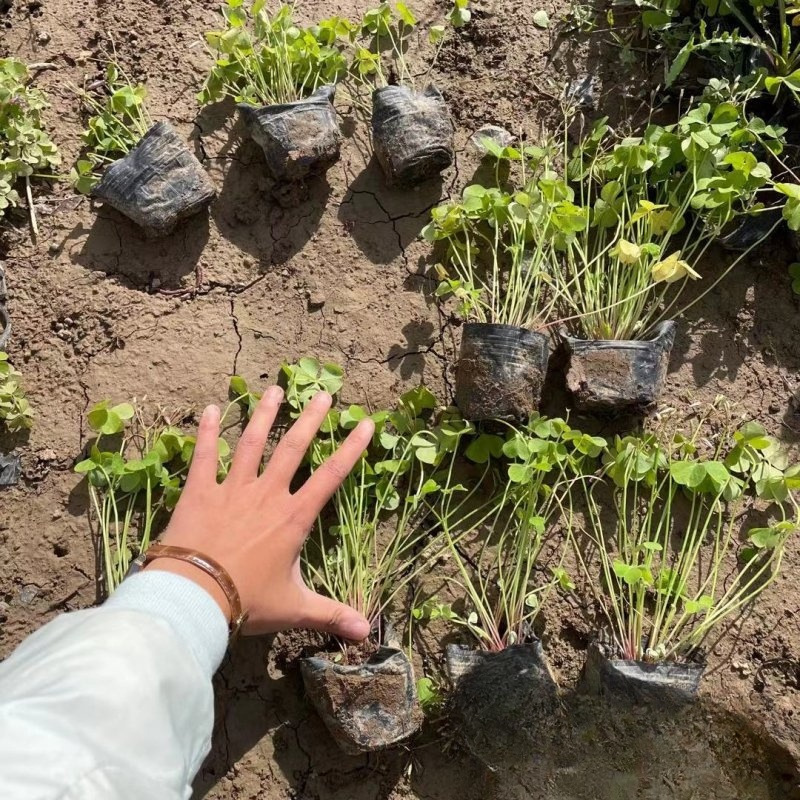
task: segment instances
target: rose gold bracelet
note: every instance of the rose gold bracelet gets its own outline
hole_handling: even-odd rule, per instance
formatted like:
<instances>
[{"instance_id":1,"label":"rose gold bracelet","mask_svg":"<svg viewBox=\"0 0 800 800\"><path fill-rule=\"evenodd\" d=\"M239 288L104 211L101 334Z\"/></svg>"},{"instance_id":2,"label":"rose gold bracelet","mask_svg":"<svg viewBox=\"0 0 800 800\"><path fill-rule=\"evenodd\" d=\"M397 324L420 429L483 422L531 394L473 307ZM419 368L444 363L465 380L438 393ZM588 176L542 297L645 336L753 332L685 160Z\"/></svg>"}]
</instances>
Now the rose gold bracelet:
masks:
<instances>
[{"instance_id":1,"label":"rose gold bracelet","mask_svg":"<svg viewBox=\"0 0 800 800\"><path fill-rule=\"evenodd\" d=\"M216 582L224 594L229 604L231 615L229 626L229 632L231 639L235 638L248 616L248 612L242 609L240 595L229 573L215 560L193 549L155 543L150 546L147 551L139 555L135 561L133 571L137 571L158 558L170 558L184 561L191 564L207 574Z\"/></svg>"}]
</instances>

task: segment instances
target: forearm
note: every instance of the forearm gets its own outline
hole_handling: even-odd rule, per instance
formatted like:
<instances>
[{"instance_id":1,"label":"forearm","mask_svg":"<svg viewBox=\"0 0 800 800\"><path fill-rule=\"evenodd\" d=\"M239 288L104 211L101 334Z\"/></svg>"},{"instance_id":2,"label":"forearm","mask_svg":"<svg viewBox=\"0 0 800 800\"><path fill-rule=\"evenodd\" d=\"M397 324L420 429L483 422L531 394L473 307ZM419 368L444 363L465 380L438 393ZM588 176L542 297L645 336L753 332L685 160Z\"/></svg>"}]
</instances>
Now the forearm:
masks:
<instances>
[{"instance_id":1,"label":"forearm","mask_svg":"<svg viewBox=\"0 0 800 800\"><path fill-rule=\"evenodd\" d=\"M215 599L189 579L161 571L148 571L128 579L102 607L61 616L30 637L0 667L0 751L4 767L0 772L0 795L4 800L62 798L189 798L191 782L209 748L213 722L212 677L224 654L227 642L227 622Z\"/></svg>"}]
</instances>

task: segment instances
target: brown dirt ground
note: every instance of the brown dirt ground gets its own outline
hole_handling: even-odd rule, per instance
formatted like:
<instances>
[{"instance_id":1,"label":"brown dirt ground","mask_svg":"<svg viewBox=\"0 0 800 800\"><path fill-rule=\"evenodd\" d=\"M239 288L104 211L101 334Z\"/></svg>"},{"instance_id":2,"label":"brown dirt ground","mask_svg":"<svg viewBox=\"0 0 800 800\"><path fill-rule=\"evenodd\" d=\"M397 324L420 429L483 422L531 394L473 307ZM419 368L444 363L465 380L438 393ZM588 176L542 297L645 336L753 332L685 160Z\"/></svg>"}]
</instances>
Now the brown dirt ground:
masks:
<instances>
[{"instance_id":1,"label":"brown dirt ground","mask_svg":"<svg viewBox=\"0 0 800 800\"><path fill-rule=\"evenodd\" d=\"M532 25L532 8L502 0L474 0L474 23L444 50L436 75L457 120L458 162L442 180L410 192L387 191L368 153L366 128L342 109L345 140L341 161L291 209L276 203L258 150L211 113L198 117L194 97L207 64L199 35L217 24L215 2L136 0L12 0L11 11L0 12L0 53L58 66L36 78L53 102L47 119L68 166L77 154L81 116L71 88L97 72L95 59L115 43L120 63L148 84L153 118L169 118L194 145L220 192L208 219L197 217L164 241L145 241L130 224L107 209L96 211L62 185L38 193L41 238L34 246L23 228L6 236L5 252L14 329L10 352L25 377L38 419L28 438L12 442L22 446L25 479L0 496L0 642L5 655L27 634L60 611L88 606L95 600L93 554L85 514L87 498L70 470L86 439L82 419L91 402L145 397L153 405L194 407L224 399L229 374L239 373L259 385L276 378L281 361L311 354L337 361L348 371L344 400L388 404L404 389L423 381L442 397L450 397L457 328L425 299L427 247L416 239L432 204L467 182L479 166L466 138L484 122L533 131L558 116L553 96L565 79L592 72L598 107L620 119L649 104L643 80L630 90L614 49L604 49L599 38L558 43L553 31ZM598 747L581 762L557 763L553 772L504 782L450 746L451 733L434 727L406 750L363 757L342 756L304 700L298 674L266 640L243 641L219 674L215 746L197 781L196 797L254 799L558 797L737 798L790 797L797 786L800 763L800 599L795 577L800 569L800 549L793 547L778 581L729 638L712 651L703 693L712 707L753 720L769 747L763 772L777 772L783 789L766 789L746 756L757 753L738 716L729 736L721 722L692 721L675 733L630 738L609 720L584 735ZM680 411L724 393L791 446L800 441L800 322L785 274L789 251L773 241L687 314L673 352L665 395ZM566 601L547 612L547 651L564 687L574 685L590 632L575 604ZM353 0L300 2L302 18L361 13L367 4ZM444 5L411 3L425 20L434 20ZM158 287L198 289L179 298L157 294ZM727 768L708 766L709 750L725 753ZM560 408L561 388L552 387L549 405ZM553 18L566 6L545 3ZM563 749L579 762L581 747Z\"/></svg>"}]
</instances>

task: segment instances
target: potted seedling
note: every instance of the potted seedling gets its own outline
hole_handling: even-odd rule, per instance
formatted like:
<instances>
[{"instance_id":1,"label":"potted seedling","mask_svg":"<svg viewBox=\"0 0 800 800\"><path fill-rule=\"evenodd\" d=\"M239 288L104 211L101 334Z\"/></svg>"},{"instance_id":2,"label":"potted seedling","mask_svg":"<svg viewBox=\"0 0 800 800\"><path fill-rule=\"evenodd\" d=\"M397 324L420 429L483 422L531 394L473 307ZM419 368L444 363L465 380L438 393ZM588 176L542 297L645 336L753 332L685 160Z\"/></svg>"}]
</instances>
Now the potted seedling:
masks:
<instances>
[{"instance_id":1,"label":"potted seedling","mask_svg":"<svg viewBox=\"0 0 800 800\"><path fill-rule=\"evenodd\" d=\"M20 200L17 188L23 184L25 193L32 232L35 238L38 232L30 179L40 177L54 177L50 172L60 164L60 157L56 147L42 127L41 112L49 106L44 94L30 85L31 77L27 66L18 59L0 59L0 222L5 216L8 209L17 206ZM0 325L8 321L0 318Z\"/></svg>"},{"instance_id":2,"label":"potted seedling","mask_svg":"<svg viewBox=\"0 0 800 800\"><path fill-rule=\"evenodd\" d=\"M96 435L89 445L87 457L74 466L75 473L86 476L91 507L89 514L98 549L98 560L101 565L103 589L106 595L112 593L124 578L134 558L147 550L160 520L174 509L186 479L194 449L195 437L185 434L160 412L153 421L146 420L141 410L131 403L112 405L105 401L94 405L87 415L87 425ZM227 442L219 439L220 473L226 472L229 453Z\"/></svg>"},{"instance_id":3,"label":"potted seedling","mask_svg":"<svg viewBox=\"0 0 800 800\"><path fill-rule=\"evenodd\" d=\"M702 648L711 638L722 636L729 625L764 592L777 575L787 542L798 526L798 506L791 492L800 486L800 467L790 467L779 445L757 423L747 423L733 432L729 421L705 454L700 443L707 444L703 419L689 436L678 432L619 437L609 446L601 479L581 477L586 494L587 531L574 534L576 555L608 626L606 647L594 650L585 668L586 687L624 700L676 706L692 701L703 673ZM742 531L742 512L756 498L770 504L771 524ZM613 515L604 514L602 495L610 489L613 497ZM587 554L595 551L598 557L591 562Z\"/></svg>"},{"instance_id":4,"label":"potted seedling","mask_svg":"<svg viewBox=\"0 0 800 800\"><path fill-rule=\"evenodd\" d=\"M81 91L80 95L92 115L83 134L86 155L77 162L70 175L73 186L79 191L108 204L140 226L148 237L159 237L171 233L180 222L204 209L215 196L215 190L203 168L171 125L164 120L153 124L146 109L146 87L132 84L116 65L110 62L105 72L104 97L99 98L89 91Z\"/></svg>"},{"instance_id":5,"label":"potted seedling","mask_svg":"<svg viewBox=\"0 0 800 800\"><path fill-rule=\"evenodd\" d=\"M21 373L10 364L7 354L0 349L0 432L17 433L31 428L33 423L33 412L21 382ZM21 460L18 453L12 452L7 455L0 454L0 487L12 485L18 482L21 472Z\"/></svg>"},{"instance_id":6,"label":"potted seedling","mask_svg":"<svg viewBox=\"0 0 800 800\"><path fill-rule=\"evenodd\" d=\"M399 1L392 7L388 1L366 12L359 28L352 37L355 48L352 68L356 82L372 87L372 139L374 151L390 186L411 187L437 176L454 162L454 128L448 107L439 89L432 82L418 92L415 77L409 68L405 55L418 21L405 3ZM442 24L429 28L428 41L435 51L424 77L427 82L446 36L446 29ZM457 0L447 19L453 27L461 27L469 21L468 0Z\"/></svg>"},{"instance_id":7,"label":"potted seedling","mask_svg":"<svg viewBox=\"0 0 800 800\"><path fill-rule=\"evenodd\" d=\"M568 180L575 190L575 200L562 209L583 223L566 231L553 227L563 253L559 299L566 320L560 331L569 356L567 384L577 408L599 411L644 411L656 401L662 388L675 333L672 317L687 309L676 307L687 283L700 278L700 263L710 247L732 220L765 212L760 199L770 180L770 169L751 152L764 143L779 151L780 142L769 139L770 129L759 119L746 117L742 108L731 103L702 104L686 112L674 126L649 125L641 136L620 139L601 119L578 145L569 164ZM779 224L779 218L734 259L701 297L711 290Z\"/></svg>"},{"instance_id":8,"label":"potted seedling","mask_svg":"<svg viewBox=\"0 0 800 800\"><path fill-rule=\"evenodd\" d=\"M734 2L704 2L700 4L694 19L680 26L683 9L677 3L655 15L644 17L646 30L656 35L670 28L679 34L671 37L672 42L683 43L679 50L670 54L672 60L666 78L666 86L674 84L695 56L706 56L715 61L717 75L736 64L741 72L733 78L739 91L764 92L773 99L779 111L789 107L789 113L796 111L800 101L800 37L797 32L800 7L795 0L738 0ZM750 69L741 69L749 62Z\"/></svg>"},{"instance_id":9,"label":"potted seedling","mask_svg":"<svg viewBox=\"0 0 800 800\"><path fill-rule=\"evenodd\" d=\"M373 633L363 646L334 641L330 653L302 659L301 669L307 696L344 752L357 753L389 747L411 736L423 719L417 701L413 669L389 623L391 609L417 575L428 568L433 535L439 522L430 507L435 498L454 492L453 471L458 443L469 427L458 417L435 415L435 398L422 387L404 394L394 410L371 413L377 427L372 444L334 495L330 520L322 516L306 545L302 560L305 577L316 590L357 609L370 621ZM341 371L310 358L284 367L287 382L286 400L296 415L320 388L335 389L341 386ZM308 453L309 469L317 469L357 422L368 415L367 409L355 405L331 412Z\"/></svg>"},{"instance_id":10,"label":"potted seedling","mask_svg":"<svg viewBox=\"0 0 800 800\"><path fill-rule=\"evenodd\" d=\"M563 195L572 191L554 177L544 161L540 170L541 186L532 182L516 191L477 185L466 186L460 198L433 209L431 221L422 232L426 239L441 246L442 258L437 270L440 280L436 293L439 298L454 298L457 313L465 322L456 374L456 403L465 418L474 421L494 418L524 420L537 410L549 359L549 337L542 329L554 310L557 299L555 274L559 260L551 232L556 213L566 228L576 223L560 211ZM504 148L504 153L519 153L512 148Z\"/></svg>"},{"instance_id":11,"label":"potted seedling","mask_svg":"<svg viewBox=\"0 0 800 800\"><path fill-rule=\"evenodd\" d=\"M22 374L12 366L8 359L8 354L0 350L0 422L7 431L13 433L31 428L33 421L33 412L21 383Z\"/></svg>"},{"instance_id":12,"label":"potted seedling","mask_svg":"<svg viewBox=\"0 0 800 800\"><path fill-rule=\"evenodd\" d=\"M594 468L594 462L606 441L574 430L562 420L533 417L526 426L510 429L504 438L483 433L465 450L468 459L483 465L494 460L495 487L485 504L490 513L478 514L488 532L477 530L478 538L467 539L469 531L476 531L474 521L455 518L442 522L451 557L459 573L448 581L451 590L465 597L466 610L458 615L448 606L445 617L468 632L474 646L449 644L446 654L447 672L454 689L449 708L461 741L491 769L523 763L539 755L561 722L558 690L533 623L553 590L575 588L564 566L566 538L553 536L561 523L570 524L570 484L575 475ZM417 618L426 616L425 605L414 612Z\"/></svg>"},{"instance_id":13,"label":"potted seedling","mask_svg":"<svg viewBox=\"0 0 800 800\"><path fill-rule=\"evenodd\" d=\"M333 102L336 81L348 70L340 37L348 35L352 27L345 19L333 18L308 28L298 27L292 18L293 6L280 5L274 14L269 13L264 0L256 0L248 11L240 0L229 0L221 7L226 26L223 30L206 33L206 40L214 54L215 62L198 97L201 105L218 102L227 97L234 100L252 139L263 149L269 171L276 180L300 181L312 173L323 172L339 159L340 135Z\"/></svg>"}]
</instances>

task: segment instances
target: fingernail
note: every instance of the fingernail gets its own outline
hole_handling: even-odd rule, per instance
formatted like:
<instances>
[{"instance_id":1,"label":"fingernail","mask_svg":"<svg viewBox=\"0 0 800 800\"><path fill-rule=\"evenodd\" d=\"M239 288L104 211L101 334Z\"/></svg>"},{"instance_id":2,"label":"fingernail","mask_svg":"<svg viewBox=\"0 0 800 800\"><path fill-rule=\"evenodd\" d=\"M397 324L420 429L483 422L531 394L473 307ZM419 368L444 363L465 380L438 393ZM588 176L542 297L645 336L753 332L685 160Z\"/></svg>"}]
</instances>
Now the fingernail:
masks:
<instances>
[{"instance_id":1,"label":"fingernail","mask_svg":"<svg viewBox=\"0 0 800 800\"><path fill-rule=\"evenodd\" d=\"M368 621L360 615L355 614L351 617L348 617L342 620L339 626L339 634L344 638L355 641L359 641L364 639L370 634L370 626Z\"/></svg>"},{"instance_id":2,"label":"fingernail","mask_svg":"<svg viewBox=\"0 0 800 800\"><path fill-rule=\"evenodd\" d=\"M355 428L360 432L366 433L368 428L370 437L374 433L375 427L374 421L370 418L366 418L361 420Z\"/></svg>"},{"instance_id":3,"label":"fingernail","mask_svg":"<svg viewBox=\"0 0 800 800\"><path fill-rule=\"evenodd\" d=\"M319 392L313 397L311 402L315 404L321 405L325 404L326 405L332 403L332 397L328 392L322 391Z\"/></svg>"},{"instance_id":4,"label":"fingernail","mask_svg":"<svg viewBox=\"0 0 800 800\"><path fill-rule=\"evenodd\" d=\"M280 386L274 385L269 388L266 393L266 397L269 402L274 403L279 403L283 400L284 392Z\"/></svg>"},{"instance_id":5,"label":"fingernail","mask_svg":"<svg viewBox=\"0 0 800 800\"><path fill-rule=\"evenodd\" d=\"M214 422L219 420L220 414L220 409L216 404L212 404L207 406L204 410L201 418L201 422Z\"/></svg>"}]
</instances>

